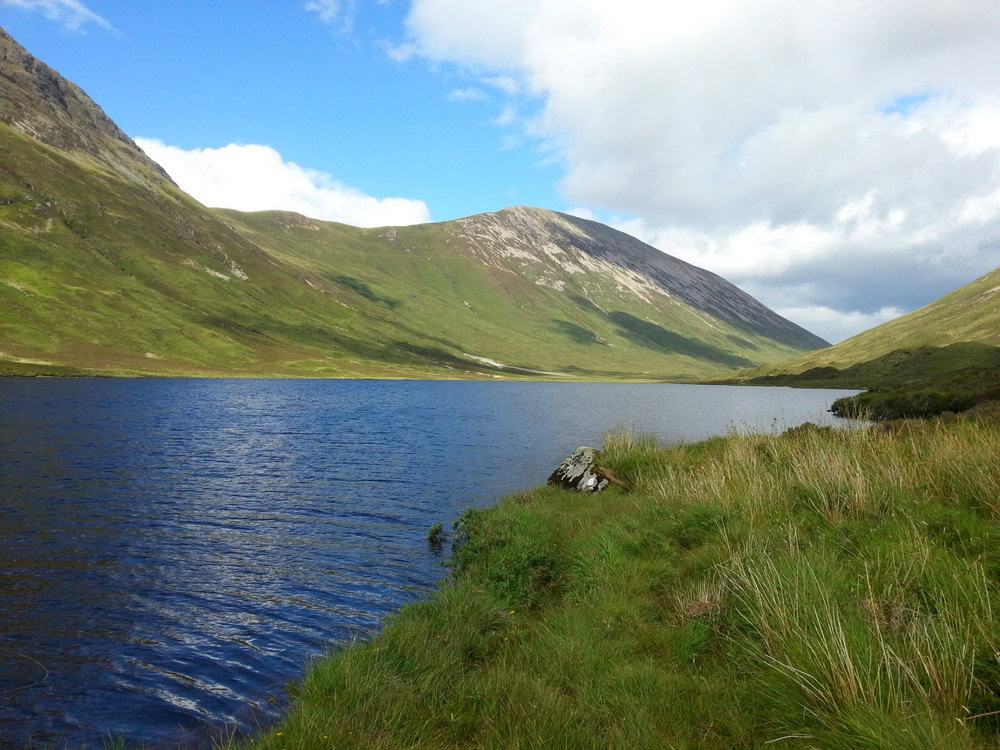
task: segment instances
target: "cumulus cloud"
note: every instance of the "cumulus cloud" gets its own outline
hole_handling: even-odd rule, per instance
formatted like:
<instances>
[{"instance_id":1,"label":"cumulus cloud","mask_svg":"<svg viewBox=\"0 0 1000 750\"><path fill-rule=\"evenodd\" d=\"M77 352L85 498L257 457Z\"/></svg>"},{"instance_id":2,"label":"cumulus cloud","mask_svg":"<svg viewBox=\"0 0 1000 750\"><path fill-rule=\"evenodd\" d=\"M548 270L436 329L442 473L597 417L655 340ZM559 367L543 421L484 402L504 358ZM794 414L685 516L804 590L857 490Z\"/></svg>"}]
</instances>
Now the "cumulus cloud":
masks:
<instances>
[{"instance_id":1,"label":"cumulus cloud","mask_svg":"<svg viewBox=\"0 0 1000 750\"><path fill-rule=\"evenodd\" d=\"M538 98L542 112L525 124L525 136L544 139L565 167L562 189L567 200L613 218L659 248L724 275L771 305L810 321L818 334L835 340L891 313L914 309L1000 264L1000 77L1000 4L978 0L899 0L865 1L705 0L695 3L667 0L525 0L512 4L463 0L414 0L407 24L409 50L437 64L454 64L490 86L507 79L510 89Z\"/></svg>"},{"instance_id":2,"label":"cumulus cloud","mask_svg":"<svg viewBox=\"0 0 1000 750\"><path fill-rule=\"evenodd\" d=\"M295 211L314 218L367 227L424 223L431 219L424 201L396 197L376 198L338 182L331 176L284 160L279 152L266 145L232 144L216 149L209 148L186 150L155 139L137 138L136 142L154 160L161 164L181 188L206 205L248 211L277 209Z\"/></svg>"},{"instance_id":3,"label":"cumulus cloud","mask_svg":"<svg viewBox=\"0 0 1000 750\"><path fill-rule=\"evenodd\" d=\"M107 20L90 10L82 3L77 0L0 0L0 6L15 7L30 11L40 11L47 19L59 23L69 31L78 31L88 23L93 23L108 30L113 28Z\"/></svg>"}]
</instances>

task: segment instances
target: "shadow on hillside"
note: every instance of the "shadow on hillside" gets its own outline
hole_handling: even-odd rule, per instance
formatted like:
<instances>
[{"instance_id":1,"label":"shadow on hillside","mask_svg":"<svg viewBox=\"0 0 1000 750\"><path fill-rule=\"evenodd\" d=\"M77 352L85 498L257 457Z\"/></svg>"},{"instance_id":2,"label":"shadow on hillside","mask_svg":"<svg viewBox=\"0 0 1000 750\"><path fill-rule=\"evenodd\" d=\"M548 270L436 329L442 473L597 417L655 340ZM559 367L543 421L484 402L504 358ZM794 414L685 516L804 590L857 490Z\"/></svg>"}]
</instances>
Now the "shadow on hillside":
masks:
<instances>
[{"instance_id":1,"label":"shadow on hillside","mask_svg":"<svg viewBox=\"0 0 1000 750\"><path fill-rule=\"evenodd\" d=\"M599 315L616 326L621 335L639 346L658 352L680 354L734 368L752 367L755 363L750 360L694 338L681 335L664 327L623 311L605 312L590 300L579 295L572 295L571 299L580 307L593 314Z\"/></svg>"},{"instance_id":2,"label":"shadow on hillside","mask_svg":"<svg viewBox=\"0 0 1000 750\"><path fill-rule=\"evenodd\" d=\"M581 295L570 295L570 299L576 304L585 310L593 313L599 316L606 317L605 311L599 307L589 299Z\"/></svg>"},{"instance_id":3,"label":"shadow on hillside","mask_svg":"<svg viewBox=\"0 0 1000 750\"><path fill-rule=\"evenodd\" d=\"M344 275L334 277L335 281L353 291L368 300L385 306L390 309L394 310L401 304L400 300L382 296L377 293L366 283L358 279Z\"/></svg>"},{"instance_id":4,"label":"shadow on hillside","mask_svg":"<svg viewBox=\"0 0 1000 750\"><path fill-rule=\"evenodd\" d=\"M734 335L729 335L728 338L736 344L741 347L755 351L759 351L759 346L741 337Z\"/></svg>"},{"instance_id":5,"label":"shadow on hillside","mask_svg":"<svg viewBox=\"0 0 1000 750\"><path fill-rule=\"evenodd\" d=\"M562 319L554 319L554 326L560 333L568 337L578 344L601 344L603 343L598 335L592 331L576 324Z\"/></svg>"},{"instance_id":6,"label":"shadow on hillside","mask_svg":"<svg viewBox=\"0 0 1000 750\"><path fill-rule=\"evenodd\" d=\"M683 336L654 323L649 322L628 313L619 311L608 314L608 318L618 326L622 335L636 343L649 349L682 354L736 368L754 366L754 362L693 338Z\"/></svg>"},{"instance_id":7,"label":"shadow on hillside","mask_svg":"<svg viewBox=\"0 0 1000 750\"><path fill-rule=\"evenodd\" d=\"M759 385L798 385L806 387L830 387L875 389L921 387L931 384L942 385L946 380L951 386L963 389L975 389L983 384L1000 380L1000 347L976 342L958 342L941 347L931 346L901 348L875 358L854 364L842 369L831 366L815 367L800 373L760 376L738 382Z\"/></svg>"},{"instance_id":8,"label":"shadow on hillside","mask_svg":"<svg viewBox=\"0 0 1000 750\"><path fill-rule=\"evenodd\" d=\"M748 379L724 381L756 385L869 389L862 393L835 401L830 411L839 416L869 418L877 421L911 418L925 418L949 412L961 413L989 401L1000 401L1000 348L977 342L959 342L940 347L928 346L898 349L873 359L858 363L841 370L831 366L815 367L800 373L760 376Z\"/></svg>"}]
</instances>

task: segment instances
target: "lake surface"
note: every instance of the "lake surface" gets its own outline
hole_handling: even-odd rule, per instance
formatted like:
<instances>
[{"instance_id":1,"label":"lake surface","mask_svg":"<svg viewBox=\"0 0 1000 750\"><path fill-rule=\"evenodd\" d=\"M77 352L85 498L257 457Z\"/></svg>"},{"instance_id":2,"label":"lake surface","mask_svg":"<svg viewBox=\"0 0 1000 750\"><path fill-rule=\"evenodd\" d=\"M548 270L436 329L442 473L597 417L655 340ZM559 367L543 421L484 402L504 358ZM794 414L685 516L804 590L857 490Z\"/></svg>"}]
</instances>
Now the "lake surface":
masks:
<instances>
[{"instance_id":1,"label":"lake surface","mask_svg":"<svg viewBox=\"0 0 1000 750\"><path fill-rule=\"evenodd\" d=\"M808 421L836 424L826 410L835 398L855 391L633 384L241 380L34 379L0 379L0 746L46 745L103 747L106 737L122 734L149 747L204 747L226 729L244 731L275 721L285 703L284 684L301 676L307 660L356 637L370 637L386 614L426 594L444 573L425 536L430 525L455 519L467 505L488 505L507 493L539 484L579 444L599 445L604 432L622 423L656 435L663 441L691 441L737 429L780 430Z\"/></svg>"}]
</instances>

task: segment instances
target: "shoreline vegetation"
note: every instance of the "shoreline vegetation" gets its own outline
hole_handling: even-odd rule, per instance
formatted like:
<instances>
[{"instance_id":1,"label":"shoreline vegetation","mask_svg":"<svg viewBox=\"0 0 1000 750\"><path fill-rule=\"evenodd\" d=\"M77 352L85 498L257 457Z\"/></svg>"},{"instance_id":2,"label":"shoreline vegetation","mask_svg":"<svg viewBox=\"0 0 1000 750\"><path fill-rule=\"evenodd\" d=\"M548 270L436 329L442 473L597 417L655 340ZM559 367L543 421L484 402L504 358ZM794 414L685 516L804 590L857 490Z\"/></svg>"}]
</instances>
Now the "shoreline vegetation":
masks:
<instances>
[{"instance_id":1,"label":"shoreline vegetation","mask_svg":"<svg viewBox=\"0 0 1000 750\"><path fill-rule=\"evenodd\" d=\"M1000 736L1000 557L1000 471L1000 406L994 403L948 418L839 429L803 425L779 435L736 434L695 444L661 446L649 437L622 430L607 434L598 461L626 484L590 497L547 486L514 495L492 508L467 510L456 524L450 575L428 600L405 607L387 621L381 634L314 662L295 694L286 721L251 738L230 738L223 748L706 748L995 748Z\"/></svg>"},{"instance_id":2,"label":"shoreline vegetation","mask_svg":"<svg viewBox=\"0 0 1000 750\"><path fill-rule=\"evenodd\" d=\"M837 416L872 419L876 421L929 417L964 412L985 403L1000 400L1000 347L976 342L961 342L943 346L926 346L897 349L887 354L840 369L830 366L814 367L801 372L774 372L769 368L746 371L736 378L703 382L722 385L746 385L815 388L859 388L867 392L835 401L830 410Z\"/></svg>"}]
</instances>

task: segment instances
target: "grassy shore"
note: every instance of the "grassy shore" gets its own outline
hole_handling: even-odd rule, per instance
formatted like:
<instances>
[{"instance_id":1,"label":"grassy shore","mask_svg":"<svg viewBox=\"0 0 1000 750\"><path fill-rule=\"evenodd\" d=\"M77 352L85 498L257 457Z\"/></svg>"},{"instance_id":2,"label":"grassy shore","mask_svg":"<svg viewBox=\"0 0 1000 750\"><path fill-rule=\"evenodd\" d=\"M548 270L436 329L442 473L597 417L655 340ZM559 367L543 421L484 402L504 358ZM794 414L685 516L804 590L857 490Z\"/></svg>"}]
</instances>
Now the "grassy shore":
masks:
<instances>
[{"instance_id":1,"label":"grassy shore","mask_svg":"<svg viewBox=\"0 0 1000 750\"><path fill-rule=\"evenodd\" d=\"M774 368L757 368L732 379L707 381L711 383L820 388L852 388L867 389L865 393L837 400L830 409L837 415L850 418L862 416L879 421L910 418L922 418L965 411L983 403L1000 400L1000 347L969 341L947 345L897 349L882 356L840 369L830 366L812 368L801 372L760 373Z\"/></svg>"},{"instance_id":2,"label":"grassy shore","mask_svg":"<svg viewBox=\"0 0 1000 750\"><path fill-rule=\"evenodd\" d=\"M388 621L382 634L312 665L285 723L254 738L249 746L271 748L745 748L988 748L1000 740L1000 593L1000 471L1000 422L995 411L968 418L841 431L805 426L784 434L737 436L666 448L643 436L620 431L607 436L600 460L628 485L590 497L545 487L508 498L495 508L468 510L459 521L452 577L427 601L406 607Z\"/></svg>"}]
</instances>

